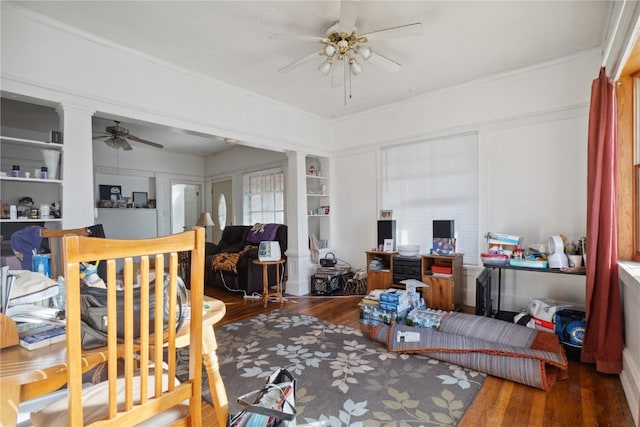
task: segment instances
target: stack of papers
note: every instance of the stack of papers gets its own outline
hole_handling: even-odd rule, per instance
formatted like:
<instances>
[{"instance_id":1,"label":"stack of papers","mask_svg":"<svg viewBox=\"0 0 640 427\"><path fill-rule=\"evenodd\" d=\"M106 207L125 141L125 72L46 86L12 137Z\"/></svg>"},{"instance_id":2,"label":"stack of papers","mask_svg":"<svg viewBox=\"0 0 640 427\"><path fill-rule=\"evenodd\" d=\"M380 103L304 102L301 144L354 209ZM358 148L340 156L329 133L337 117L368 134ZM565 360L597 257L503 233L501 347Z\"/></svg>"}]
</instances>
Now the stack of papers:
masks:
<instances>
[{"instance_id":1,"label":"stack of papers","mask_svg":"<svg viewBox=\"0 0 640 427\"><path fill-rule=\"evenodd\" d=\"M0 270L0 311L17 323L20 339L19 344L24 348L31 350L65 340L66 336L64 314L63 310L45 307L41 306L41 302L59 294L59 287L57 282L47 277L43 274L26 270L17 270L9 271L7 265Z\"/></svg>"},{"instance_id":2,"label":"stack of papers","mask_svg":"<svg viewBox=\"0 0 640 427\"><path fill-rule=\"evenodd\" d=\"M6 277L13 277L2 283L2 292L4 296L3 301L4 305L3 309L6 313L6 308L18 305L34 303L39 302L57 295L59 291L57 282L47 277L41 273L34 272L27 270L15 270L11 271L7 270ZM3 272L2 277L5 276Z\"/></svg>"},{"instance_id":3,"label":"stack of papers","mask_svg":"<svg viewBox=\"0 0 640 427\"><path fill-rule=\"evenodd\" d=\"M0 313L6 313L6 309L7 309L11 292L15 278L16 277L9 273L9 266L3 266L0 271Z\"/></svg>"}]
</instances>

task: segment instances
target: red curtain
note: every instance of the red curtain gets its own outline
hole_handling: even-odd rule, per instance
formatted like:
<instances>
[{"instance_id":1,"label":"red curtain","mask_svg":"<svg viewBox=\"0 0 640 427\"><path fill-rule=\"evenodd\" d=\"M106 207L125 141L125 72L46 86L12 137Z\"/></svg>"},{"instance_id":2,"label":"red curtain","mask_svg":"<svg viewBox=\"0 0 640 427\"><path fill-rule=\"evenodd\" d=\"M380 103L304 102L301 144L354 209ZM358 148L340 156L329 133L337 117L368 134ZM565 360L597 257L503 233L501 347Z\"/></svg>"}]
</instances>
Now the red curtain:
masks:
<instances>
[{"instance_id":1,"label":"red curtain","mask_svg":"<svg viewBox=\"0 0 640 427\"><path fill-rule=\"evenodd\" d=\"M623 344L621 303L617 262L617 193L616 104L614 86L602 67L598 80L593 80L589 118L588 141L587 247L586 272L586 327L581 358L583 362L595 363L598 371L605 373L620 373L622 369L622 356Z\"/></svg>"}]
</instances>

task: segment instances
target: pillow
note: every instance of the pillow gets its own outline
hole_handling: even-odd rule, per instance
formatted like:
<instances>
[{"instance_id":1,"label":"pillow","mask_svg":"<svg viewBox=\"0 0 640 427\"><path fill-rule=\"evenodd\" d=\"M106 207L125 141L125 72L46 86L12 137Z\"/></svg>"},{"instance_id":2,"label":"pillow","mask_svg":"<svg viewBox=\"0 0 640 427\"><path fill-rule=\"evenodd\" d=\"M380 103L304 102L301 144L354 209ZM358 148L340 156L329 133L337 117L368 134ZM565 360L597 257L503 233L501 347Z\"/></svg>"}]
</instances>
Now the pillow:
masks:
<instances>
[{"instance_id":1,"label":"pillow","mask_svg":"<svg viewBox=\"0 0 640 427\"><path fill-rule=\"evenodd\" d=\"M246 238L247 243L258 244L262 241L271 241L275 240L276 235L279 228L281 224L276 224L272 223L268 224L264 224L256 223L249 231Z\"/></svg>"}]
</instances>

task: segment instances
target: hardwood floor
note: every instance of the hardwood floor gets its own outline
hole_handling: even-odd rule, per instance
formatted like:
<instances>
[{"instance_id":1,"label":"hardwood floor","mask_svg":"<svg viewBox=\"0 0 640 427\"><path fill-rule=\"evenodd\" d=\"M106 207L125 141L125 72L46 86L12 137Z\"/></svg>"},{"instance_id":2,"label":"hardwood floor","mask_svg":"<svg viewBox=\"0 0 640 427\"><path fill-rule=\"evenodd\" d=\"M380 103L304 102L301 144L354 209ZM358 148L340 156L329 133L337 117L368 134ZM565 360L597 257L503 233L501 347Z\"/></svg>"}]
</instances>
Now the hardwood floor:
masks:
<instances>
[{"instance_id":1,"label":"hardwood floor","mask_svg":"<svg viewBox=\"0 0 640 427\"><path fill-rule=\"evenodd\" d=\"M569 379L557 382L548 392L494 377L488 377L479 393L459 425L465 426L599 426L632 427L634 423L618 376L598 373L591 365L571 361L569 368ZM288 310L317 317L337 324L341 324L366 331L369 329L360 324L358 304L361 297L349 296L345 297L290 297L282 307ZM266 309L260 300L245 300L241 295L217 289L207 289L205 294L225 301L227 312L224 318L217 326L233 322L281 307L277 302L270 302ZM217 425L212 407L205 403L203 411L203 425Z\"/></svg>"}]
</instances>

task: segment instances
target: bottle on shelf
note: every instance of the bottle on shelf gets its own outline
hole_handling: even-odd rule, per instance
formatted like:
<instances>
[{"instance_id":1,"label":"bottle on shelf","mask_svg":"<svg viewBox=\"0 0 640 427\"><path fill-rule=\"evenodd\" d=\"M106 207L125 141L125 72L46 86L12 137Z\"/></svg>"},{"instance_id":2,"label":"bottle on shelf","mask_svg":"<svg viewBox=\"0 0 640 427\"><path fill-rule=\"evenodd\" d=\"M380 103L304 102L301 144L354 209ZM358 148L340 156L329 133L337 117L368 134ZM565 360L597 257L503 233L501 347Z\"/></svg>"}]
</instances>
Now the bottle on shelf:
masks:
<instances>
[{"instance_id":1,"label":"bottle on shelf","mask_svg":"<svg viewBox=\"0 0 640 427\"><path fill-rule=\"evenodd\" d=\"M12 177L19 177L20 175L20 166L18 165L13 165L12 168Z\"/></svg>"}]
</instances>

